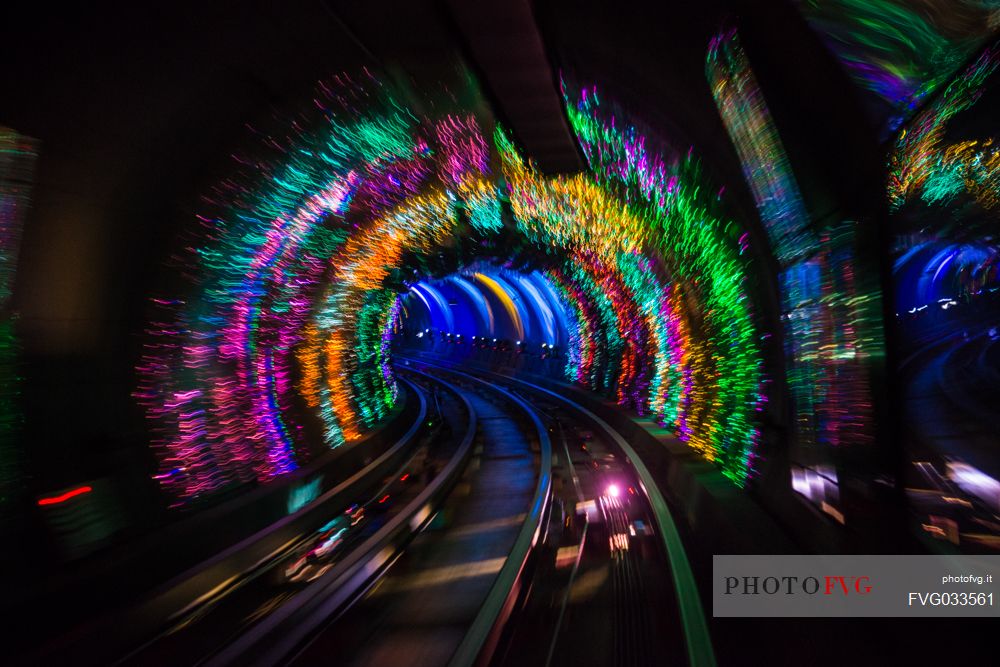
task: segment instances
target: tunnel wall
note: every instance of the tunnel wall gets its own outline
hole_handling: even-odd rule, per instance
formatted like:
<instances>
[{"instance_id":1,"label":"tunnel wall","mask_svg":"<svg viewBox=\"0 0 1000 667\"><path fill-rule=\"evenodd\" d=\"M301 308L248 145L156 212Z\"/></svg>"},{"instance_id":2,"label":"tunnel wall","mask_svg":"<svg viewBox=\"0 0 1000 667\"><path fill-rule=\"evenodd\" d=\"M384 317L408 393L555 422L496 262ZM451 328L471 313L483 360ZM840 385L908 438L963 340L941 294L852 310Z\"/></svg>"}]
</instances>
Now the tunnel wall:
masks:
<instances>
[{"instance_id":1,"label":"tunnel wall","mask_svg":"<svg viewBox=\"0 0 1000 667\"><path fill-rule=\"evenodd\" d=\"M722 215L716 198L704 196L697 162L691 154L663 159L632 128L620 133L592 89L567 102L571 122L593 162L590 173L547 177L532 169L500 127L490 132L491 118L456 109L426 119L404 110L387 86L373 79L318 91L316 124L291 136L280 159L233 183L216 199L227 206L199 219L203 227L185 260L191 283L184 297L157 296L139 373L138 401L146 411L161 467L155 479L180 505L254 478L261 483L290 472L321 450L353 441L378 423L396 399L389 349L405 304L397 295L409 291L448 328L457 324L442 290L412 279L457 274L483 260L502 267L500 273L469 272L497 326L518 337L565 335L575 363L565 371L582 384L612 391L620 404L661 419L739 486L753 474L762 384L758 326L746 293L745 234ZM550 303L517 268L526 267L545 276L542 289L561 304ZM368 96L364 111L343 101Z\"/></svg>"}]
</instances>

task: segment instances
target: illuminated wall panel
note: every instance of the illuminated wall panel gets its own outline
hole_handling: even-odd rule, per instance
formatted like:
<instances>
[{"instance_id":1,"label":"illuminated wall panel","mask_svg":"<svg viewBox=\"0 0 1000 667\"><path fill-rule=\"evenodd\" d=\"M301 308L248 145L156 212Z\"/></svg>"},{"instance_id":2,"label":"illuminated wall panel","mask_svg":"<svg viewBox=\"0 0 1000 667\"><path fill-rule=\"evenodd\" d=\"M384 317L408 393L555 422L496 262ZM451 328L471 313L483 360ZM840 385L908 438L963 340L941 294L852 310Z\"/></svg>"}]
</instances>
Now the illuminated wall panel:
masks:
<instances>
[{"instance_id":1,"label":"illuminated wall panel","mask_svg":"<svg viewBox=\"0 0 1000 667\"><path fill-rule=\"evenodd\" d=\"M793 403L795 438L792 453L792 477L820 476L827 482L818 486L793 483L793 487L842 522L836 490L838 481L831 448L872 443L874 428L869 366L883 354L878 292L855 275L858 265L855 255L855 222L819 227L810 220L779 136L735 29L729 29L716 36L709 45L706 72L719 112L741 160L746 180L753 194L773 252L782 269L779 277L786 342L786 377Z\"/></svg>"},{"instance_id":2,"label":"illuminated wall panel","mask_svg":"<svg viewBox=\"0 0 1000 667\"><path fill-rule=\"evenodd\" d=\"M37 154L37 142L10 129L0 126L0 513L6 512L20 487L22 454L18 438L22 418L19 401L19 381L17 363L20 346L16 331L16 313L12 312L11 298L16 274L22 229L30 202Z\"/></svg>"}]
</instances>

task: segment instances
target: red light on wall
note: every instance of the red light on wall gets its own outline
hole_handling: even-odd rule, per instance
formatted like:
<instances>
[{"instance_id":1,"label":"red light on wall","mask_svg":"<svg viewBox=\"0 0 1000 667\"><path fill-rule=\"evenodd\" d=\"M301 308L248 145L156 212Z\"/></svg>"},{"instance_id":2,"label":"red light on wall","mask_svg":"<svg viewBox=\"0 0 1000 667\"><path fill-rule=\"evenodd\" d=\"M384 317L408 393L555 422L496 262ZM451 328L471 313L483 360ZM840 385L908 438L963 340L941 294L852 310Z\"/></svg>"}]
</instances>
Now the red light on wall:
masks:
<instances>
[{"instance_id":1,"label":"red light on wall","mask_svg":"<svg viewBox=\"0 0 1000 667\"><path fill-rule=\"evenodd\" d=\"M62 503L72 498L92 491L92 487L88 486L82 486L57 496L39 499L36 503L40 506L47 506Z\"/></svg>"}]
</instances>

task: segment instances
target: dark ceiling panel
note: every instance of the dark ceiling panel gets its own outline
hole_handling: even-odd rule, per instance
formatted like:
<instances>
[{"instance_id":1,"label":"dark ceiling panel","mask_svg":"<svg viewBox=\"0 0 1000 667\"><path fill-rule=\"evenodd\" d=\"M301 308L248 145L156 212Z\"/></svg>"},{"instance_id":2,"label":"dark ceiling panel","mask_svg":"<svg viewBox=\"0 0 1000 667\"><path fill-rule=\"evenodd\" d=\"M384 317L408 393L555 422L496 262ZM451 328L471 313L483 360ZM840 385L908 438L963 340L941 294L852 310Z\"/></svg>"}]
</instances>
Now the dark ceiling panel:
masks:
<instances>
[{"instance_id":1,"label":"dark ceiling panel","mask_svg":"<svg viewBox=\"0 0 1000 667\"><path fill-rule=\"evenodd\" d=\"M481 3L456 0L449 2L452 13L473 60L485 79L484 83L493 94L501 120L508 122L515 136L543 173L577 172L583 165L576 143L569 130L556 77L548 60L543 40L527 0L508 3Z\"/></svg>"}]
</instances>

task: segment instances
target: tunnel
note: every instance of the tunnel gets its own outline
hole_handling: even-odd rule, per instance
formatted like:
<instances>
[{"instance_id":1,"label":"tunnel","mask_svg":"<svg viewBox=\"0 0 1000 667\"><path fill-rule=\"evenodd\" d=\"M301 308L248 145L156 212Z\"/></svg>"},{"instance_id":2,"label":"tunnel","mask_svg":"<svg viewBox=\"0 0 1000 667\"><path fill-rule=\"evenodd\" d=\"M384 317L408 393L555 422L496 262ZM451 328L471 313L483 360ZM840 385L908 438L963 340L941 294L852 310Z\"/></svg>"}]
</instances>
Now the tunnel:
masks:
<instances>
[{"instance_id":1,"label":"tunnel","mask_svg":"<svg viewBox=\"0 0 1000 667\"><path fill-rule=\"evenodd\" d=\"M1000 571L1000 223L999 216L1000 7L976 0L638 2L627 5L540 0L355 3L309 0L140 7L105 3L53 13L25 6L8 12L0 119L0 517L5 545L5 651L13 664L240 665L544 665L936 664L987 655ZM952 615L965 623L946 639L938 619Z\"/></svg>"}]
</instances>

